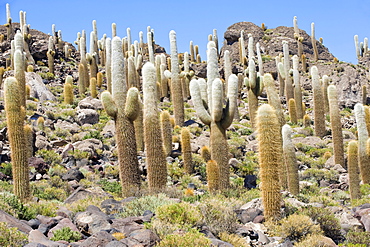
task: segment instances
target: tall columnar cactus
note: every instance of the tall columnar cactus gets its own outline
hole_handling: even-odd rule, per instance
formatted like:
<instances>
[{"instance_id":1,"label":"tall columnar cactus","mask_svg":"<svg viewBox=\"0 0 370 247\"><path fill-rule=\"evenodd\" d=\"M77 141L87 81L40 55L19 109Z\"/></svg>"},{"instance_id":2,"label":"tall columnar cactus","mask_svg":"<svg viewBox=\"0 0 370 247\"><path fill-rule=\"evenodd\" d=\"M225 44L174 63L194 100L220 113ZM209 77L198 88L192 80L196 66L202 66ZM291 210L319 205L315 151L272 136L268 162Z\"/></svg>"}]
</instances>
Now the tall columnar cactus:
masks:
<instances>
[{"instance_id":1,"label":"tall columnar cactus","mask_svg":"<svg viewBox=\"0 0 370 247\"><path fill-rule=\"evenodd\" d=\"M328 94L329 78L327 75L323 75L321 80L322 82L322 88L324 104L323 106L325 110L325 114L328 114L329 112L329 105Z\"/></svg>"},{"instance_id":2,"label":"tall columnar cactus","mask_svg":"<svg viewBox=\"0 0 370 247\"><path fill-rule=\"evenodd\" d=\"M7 29L7 40L12 40L14 37L14 31L12 25L12 20L10 12L10 6L7 2L6 7L6 13L7 23L5 25Z\"/></svg>"},{"instance_id":3,"label":"tall columnar cactus","mask_svg":"<svg viewBox=\"0 0 370 247\"><path fill-rule=\"evenodd\" d=\"M365 106L364 104L365 119L365 121L368 133L370 133L370 108L369 106Z\"/></svg>"},{"instance_id":4,"label":"tall columnar cactus","mask_svg":"<svg viewBox=\"0 0 370 247\"><path fill-rule=\"evenodd\" d=\"M48 64L49 72L53 74L54 74L54 61L55 51L49 50L47 52Z\"/></svg>"},{"instance_id":5,"label":"tall columnar cactus","mask_svg":"<svg viewBox=\"0 0 370 247\"><path fill-rule=\"evenodd\" d=\"M260 45L258 42L256 45L256 51L258 63L259 71L260 75L263 76L264 74L263 66L263 62L260 49Z\"/></svg>"},{"instance_id":6,"label":"tall columnar cactus","mask_svg":"<svg viewBox=\"0 0 370 247\"><path fill-rule=\"evenodd\" d=\"M87 60L89 64L90 70L90 78L94 77L95 79L97 76L98 69L97 60L97 53L95 52L93 53L87 53L86 56Z\"/></svg>"},{"instance_id":7,"label":"tall columnar cactus","mask_svg":"<svg viewBox=\"0 0 370 247\"><path fill-rule=\"evenodd\" d=\"M359 103L357 103L354 108L356 121L357 125L358 135L358 148L359 168L362 180L363 183L366 184L370 183L370 160L369 156L366 151L366 143L369 136L366 125L365 118L365 114L363 105Z\"/></svg>"},{"instance_id":8,"label":"tall columnar cactus","mask_svg":"<svg viewBox=\"0 0 370 247\"><path fill-rule=\"evenodd\" d=\"M249 60L254 58L254 40L252 34L249 33L248 36L248 58Z\"/></svg>"},{"instance_id":9,"label":"tall columnar cactus","mask_svg":"<svg viewBox=\"0 0 370 247\"><path fill-rule=\"evenodd\" d=\"M154 50L153 37L153 33L149 30L148 29L147 36L147 42L149 58L149 61L154 64L155 62ZM177 55L177 47L176 49L176 57Z\"/></svg>"},{"instance_id":10,"label":"tall columnar cactus","mask_svg":"<svg viewBox=\"0 0 370 247\"><path fill-rule=\"evenodd\" d=\"M4 75L5 71L4 67L0 67L0 88L2 88L3 80Z\"/></svg>"},{"instance_id":11,"label":"tall columnar cactus","mask_svg":"<svg viewBox=\"0 0 370 247\"><path fill-rule=\"evenodd\" d=\"M170 119L170 115L168 111L162 111L160 115L161 130L165 155L168 156L171 154L172 150L172 127Z\"/></svg>"},{"instance_id":12,"label":"tall columnar cactus","mask_svg":"<svg viewBox=\"0 0 370 247\"><path fill-rule=\"evenodd\" d=\"M267 73L264 76L263 82L266 89L268 99L268 103L272 106L273 106L276 112L276 114L278 118L279 123L281 127L285 124L285 118L283 110L282 111L281 101L277 92L275 86L274 80L271 74Z\"/></svg>"},{"instance_id":13,"label":"tall columnar cactus","mask_svg":"<svg viewBox=\"0 0 370 247\"><path fill-rule=\"evenodd\" d=\"M210 193L214 193L218 191L219 189L220 171L219 167L216 161L214 160L208 160L206 166L207 182L209 191Z\"/></svg>"},{"instance_id":14,"label":"tall columnar cactus","mask_svg":"<svg viewBox=\"0 0 370 247\"><path fill-rule=\"evenodd\" d=\"M86 89L89 85L90 78L88 69L88 65L86 57L86 37L85 39L86 34L84 31L83 34L81 38L80 39L80 48L81 46L80 57L81 57L80 64L83 64L84 68L84 75L85 81L84 79L85 87Z\"/></svg>"},{"instance_id":15,"label":"tall columnar cactus","mask_svg":"<svg viewBox=\"0 0 370 247\"><path fill-rule=\"evenodd\" d=\"M73 80L72 76L68 75L65 80L64 89L64 103L67 104L72 105L73 103L74 98L73 89Z\"/></svg>"},{"instance_id":16,"label":"tall columnar cactus","mask_svg":"<svg viewBox=\"0 0 370 247\"><path fill-rule=\"evenodd\" d=\"M225 50L224 55L224 69L225 85L225 89L227 89L228 85L228 79L229 77L232 73L232 60L231 62L230 52L227 50ZM225 90L226 91L225 94L227 94L227 91Z\"/></svg>"},{"instance_id":17,"label":"tall columnar cactus","mask_svg":"<svg viewBox=\"0 0 370 247\"><path fill-rule=\"evenodd\" d=\"M278 72L279 89L279 96L284 96L285 86L285 82L283 77L281 73L282 70L278 67L280 67L282 65L280 56L276 56L275 59L276 68Z\"/></svg>"},{"instance_id":18,"label":"tall columnar cactus","mask_svg":"<svg viewBox=\"0 0 370 247\"><path fill-rule=\"evenodd\" d=\"M81 95L85 94L86 90L86 84L88 83L84 82L87 80L85 70L86 70L84 65L81 62L78 67L78 71L79 75L78 84L79 94Z\"/></svg>"},{"instance_id":19,"label":"tall columnar cactus","mask_svg":"<svg viewBox=\"0 0 370 247\"><path fill-rule=\"evenodd\" d=\"M148 171L148 180L149 190L153 192L161 190L165 188L167 179L167 166L165 158L159 120L159 113L157 108L156 85L156 73L154 65L149 62L144 65L142 70L143 78L144 115L144 134L145 138L146 160Z\"/></svg>"},{"instance_id":20,"label":"tall columnar cactus","mask_svg":"<svg viewBox=\"0 0 370 247\"><path fill-rule=\"evenodd\" d=\"M97 75L97 87L100 88L102 87L103 81L103 73L102 72L98 72Z\"/></svg>"},{"instance_id":21,"label":"tall columnar cactus","mask_svg":"<svg viewBox=\"0 0 370 247\"><path fill-rule=\"evenodd\" d=\"M318 51L316 43L315 34L315 27L314 23L311 23L311 41L314 52L314 61L317 61L318 59Z\"/></svg>"},{"instance_id":22,"label":"tall columnar cactus","mask_svg":"<svg viewBox=\"0 0 370 247\"><path fill-rule=\"evenodd\" d=\"M363 85L362 88L362 104L365 105L367 104L367 90L366 85Z\"/></svg>"},{"instance_id":23,"label":"tall columnar cactus","mask_svg":"<svg viewBox=\"0 0 370 247\"><path fill-rule=\"evenodd\" d=\"M244 83L246 86L248 90L248 98L249 114L253 129L256 125L255 120L256 113L258 106L258 96L260 96L263 90L263 78L257 76L255 64L253 59L250 59L249 62L248 66L249 72L249 78L245 77L244 79Z\"/></svg>"},{"instance_id":24,"label":"tall columnar cactus","mask_svg":"<svg viewBox=\"0 0 370 247\"><path fill-rule=\"evenodd\" d=\"M97 91L96 87L97 85L97 81L95 77L91 77L90 80L90 95L92 98L96 98L97 96Z\"/></svg>"},{"instance_id":25,"label":"tall columnar cactus","mask_svg":"<svg viewBox=\"0 0 370 247\"><path fill-rule=\"evenodd\" d=\"M31 125L27 124L25 124L23 129L24 133L25 140L25 144L26 156L27 160L33 156L34 137L34 133L32 128Z\"/></svg>"},{"instance_id":26,"label":"tall columnar cactus","mask_svg":"<svg viewBox=\"0 0 370 247\"><path fill-rule=\"evenodd\" d=\"M288 43L287 41L283 41L283 45L284 63L283 63L285 78L285 91L286 101L288 102L290 98L294 98L294 91L292 81L292 79L289 72L290 70L290 65L289 48Z\"/></svg>"},{"instance_id":27,"label":"tall columnar cactus","mask_svg":"<svg viewBox=\"0 0 370 247\"><path fill-rule=\"evenodd\" d=\"M323 106L324 103L321 85L320 86L320 81L317 67L313 66L311 69L312 82L313 94L313 100L314 108L313 106L314 114L314 123L315 135L319 137L323 137L326 135L325 120L325 110Z\"/></svg>"},{"instance_id":28,"label":"tall columnar cactus","mask_svg":"<svg viewBox=\"0 0 370 247\"><path fill-rule=\"evenodd\" d=\"M106 68L107 91L112 92L111 85L112 81L111 76L111 57L112 51L111 40L112 39L108 38L106 40L106 65L105 70Z\"/></svg>"},{"instance_id":29,"label":"tall columnar cactus","mask_svg":"<svg viewBox=\"0 0 370 247\"><path fill-rule=\"evenodd\" d=\"M292 130L290 126L286 124L286 125L283 126L282 131L283 153L284 160L287 173L288 191L294 195L298 195L299 193L299 185L298 166L295 153L295 148L293 143L291 139Z\"/></svg>"},{"instance_id":30,"label":"tall columnar cactus","mask_svg":"<svg viewBox=\"0 0 370 247\"><path fill-rule=\"evenodd\" d=\"M357 58L360 58L361 56L360 46L359 44L358 35L354 35L355 48L356 52Z\"/></svg>"},{"instance_id":31,"label":"tall columnar cactus","mask_svg":"<svg viewBox=\"0 0 370 247\"><path fill-rule=\"evenodd\" d=\"M307 114L306 113L303 117L303 126L306 127L306 128L311 126L311 121L312 121L309 115Z\"/></svg>"},{"instance_id":32,"label":"tall columnar cactus","mask_svg":"<svg viewBox=\"0 0 370 247\"><path fill-rule=\"evenodd\" d=\"M171 57L171 99L173 103L174 109L174 113L176 125L182 126L184 122L184 109L183 94L181 84L179 66L177 48L176 36L176 32L172 30L169 35L170 39Z\"/></svg>"},{"instance_id":33,"label":"tall columnar cactus","mask_svg":"<svg viewBox=\"0 0 370 247\"><path fill-rule=\"evenodd\" d=\"M26 145L24 131L24 124L25 110L21 103L22 99L17 80L13 77L9 77L5 79L4 88L5 109L7 122L8 134L10 144L13 179L14 190L14 194L22 200L29 198L31 194L29 180L29 170L25 145Z\"/></svg>"},{"instance_id":34,"label":"tall columnar cactus","mask_svg":"<svg viewBox=\"0 0 370 247\"><path fill-rule=\"evenodd\" d=\"M194 173L194 167L192 159L191 145L190 140L190 132L188 128L184 127L181 130L181 146L182 154L184 165L185 171L187 174L191 174Z\"/></svg>"},{"instance_id":35,"label":"tall columnar cactus","mask_svg":"<svg viewBox=\"0 0 370 247\"><path fill-rule=\"evenodd\" d=\"M228 102L225 109L223 109L223 85L220 79L216 78L212 82L208 81L208 89L211 88L209 92L206 91L207 85L203 79L195 80L194 78L190 83L190 91L196 112L201 121L205 124L210 126L210 138L211 158L216 161L219 166L220 172L220 189L223 190L229 187L229 175L228 152L228 147L226 133L226 129L231 125L237 105L238 83L238 79L236 75L232 74L228 80L229 81L227 98Z\"/></svg>"},{"instance_id":36,"label":"tall columnar cactus","mask_svg":"<svg viewBox=\"0 0 370 247\"><path fill-rule=\"evenodd\" d=\"M354 140L353 140L348 143L347 156L348 154L348 168L349 182L349 186L350 196L351 200L358 199L361 197L360 186L359 171L358 152L358 142Z\"/></svg>"},{"instance_id":37,"label":"tall columnar cactus","mask_svg":"<svg viewBox=\"0 0 370 247\"><path fill-rule=\"evenodd\" d=\"M124 69L122 66L123 62L122 43L120 38L116 36L112 41L112 95L107 91L103 92L101 96L103 106L106 111L115 121L116 137L120 174L120 178L124 195L129 195L139 189L140 183L140 176L137 155L134 126L133 121L137 118L138 112L137 108L139 97L139 92L135 87L127 91L126 84L124 77Z\"/></svg>"},{"instance_id":38,"label":"tall columnar cactus","mask_svg":"<svg viewBox=\"0 0 370 247\"><path fill-rule=\"evenodd\" d=\"M328 100L330 112L330 118L332 133L334 148L334 158L335 164L339 164L343 166L344 166L345 162L344 161L344 155L343 138L342 127L341 118L339 109L337 91L336 86L332 85L331 85L327 88L328 96Z\"/></svg>"},{"instance_id":39,"label":"tall columnar cactus","mask_svg":"<svg viewBox=\"0 0 370 247\"><path fill-rule=\"evenodd\" d=\"M290 100L289 98L288 107L290 119L290 122L294 124L297 124L297 118L296 105L295 100L291 98Z\"/></svg>"},{"instance_id":40,"label":"tall columnar cactus","mask_svg":"<svg viewBox=\"0 0 370 247\"><path fill-rule=\"evenodd\" d=\"M281 199L280 188L281 184L279 180L279 170L283 168L281 153L282 138L280 134L280 126L274 109L268 104L265 104L260 106L257 112L257 129L258 137L257 135L258 143L260 172L262 199L264 210L264 215L267 220L276 220L280 218L280 209Z\"/></svg>"},{"instance_id":41,"label":"tall columnar cactus","mask_svg":"<svg viewBox=\"0 0 370 247\"><path fill-rule=\"evenodd\" d=\"M16 79L18 83L20 92L21 102L21 106L25 107L26 105L26 91L25 87L26 83L25 72L25 59L23 51L24 44L23 43L23 38L20 32L18 31L14 37L14 58L13 56L14 63L14 76Z\"/></svg>"},{"instance_id":42,"label":"tall columnar cactus","mask_svg":"<svg viewBox=\"0 0 370 247\"><path fill-rule=\"evenodd\" d=\"M303 112L302 105L302 91L301 86L299 73L298 69L299 63L299 57L296 55L295 54L292 58L293 64L293 72L294 92L294 96L296 107L297 117L298 119L302 119L304 114Z\"/></svg>"}]
</instances>

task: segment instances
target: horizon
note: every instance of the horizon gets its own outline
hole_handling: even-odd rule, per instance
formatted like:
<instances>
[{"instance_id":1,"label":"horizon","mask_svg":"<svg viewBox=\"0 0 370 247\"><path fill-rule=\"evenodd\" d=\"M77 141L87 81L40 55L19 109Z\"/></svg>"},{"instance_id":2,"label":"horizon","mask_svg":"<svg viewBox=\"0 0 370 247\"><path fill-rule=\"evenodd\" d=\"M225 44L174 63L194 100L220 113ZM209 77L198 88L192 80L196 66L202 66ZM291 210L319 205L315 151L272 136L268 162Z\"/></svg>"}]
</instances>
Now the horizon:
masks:
<instances>
[{"instance_id":1,"label":"horizon","mask_svg":"<svg viewBox=\"0 0 370 247\"><path fill-rule=\"evenodd\" d=\"M235 23L244 21L253 23L259 26L263 23L271 29L281 26L293 27L293 17L297 16L299 28L311 35L311 23L315 22L315 36L317 40L322 36L324 46L328 48L331 53L341 61L357 64L355 48L353 37L358 34L360 43L367 36L366 29L370 19L368 15L370 8L367 4L357 0L349 2L342 0L335 3L313 0L307 5L289 0L283 3L273 1L253 2L252 8L248 5L253 1L245 1L235 0L229 4L219 0L213 1L212 5L199 1L189 0L186 5L175 1L168 1L154 2L146 0L134 3L115 0L108 1L103 5L101 1L89 0L74 1L68 0L61 3L55 1L35 0L31 3L24 1L9 1L0 1L0 20L2 24L6 24L6 3L10 4L11 15L13 22L19 22L19 11L26 11L26 22L34 29L50 34L54 23L57 30L62 30L62 40L74 44L78 33L85 29L87 36L87 42L89 42L89 35L92 30L92 21L96 19L99 39L105 34L111 38L111 23L117 23L117 36L122 38L126 36L126 28L131 28L132 41L139 40L139 32L144 31L144 42L146 42L147 25L154 29L155 43L161 46L169 53L169 33L172 29L177 33L178 53L188 52L190 40L199 47L202 60L206 60L205 53L208 40L208 34L212 34L214 28L218 32L219 46L222 47L224 33L228 27ZM227 17L222 15L220 9L225 13L232 13ZM337 18L342 14L344 18Z\"/></svg>"}]
</instances>

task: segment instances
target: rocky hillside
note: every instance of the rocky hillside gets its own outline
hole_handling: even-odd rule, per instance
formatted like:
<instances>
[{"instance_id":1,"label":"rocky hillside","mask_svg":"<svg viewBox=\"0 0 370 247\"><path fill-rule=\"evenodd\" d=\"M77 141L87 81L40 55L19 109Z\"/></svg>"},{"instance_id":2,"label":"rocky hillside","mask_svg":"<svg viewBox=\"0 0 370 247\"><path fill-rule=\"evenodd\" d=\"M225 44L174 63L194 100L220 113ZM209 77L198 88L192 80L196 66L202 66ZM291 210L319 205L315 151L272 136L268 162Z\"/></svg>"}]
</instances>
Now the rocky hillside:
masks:
<instances>
[{"instance_id":1,"label":"rocky hillside","mask_svg":"<svg viewBox=\"0 0 370 247\"><path fill-rule=\"evenodd\" d=\"M368 86L368 60L365 55L357 65L337 61L323 44L317 41L318 61L314 60L314 52L310 36L303 30L299 30L304 54L307 58L307 70L303 71L302 61L299 66L300 81L307 118L294 121L283 94L277 99L281 106L283 119L292 129L294 165L298 170L298 194L279 184L275 188L282 200L276 200L279 218L270 219L261 196L264 189L261 174L262 167L259 136L251 120L251 95L243 81L251 72L240 58L240 33L244 30L245 49L247 49L249 34L260 44L264 73L272 73L277 94L279 90L279 75L275 60L283 51L282 41L288 41L290 57L299 53L293 26L264 29L248 21L232 24L225 32L223 45L219 48L217 70L225 82L225 52L229 51L233 73L239 76L239 88L235 94L237 111L229 128L222 120L216 122L226 131L211 142L214 133L199 113L196 99L186 94L187 87L183 87L184 121L177 125L168 123L170 148L165 159L165 169L164 188L154 192L150 183L150 152L161 151L144 149L137 141L137 153L133 154L139 167L137 176L141 187L128 195L122 176L125 170L119 168L121 133L115 127L116 115L107 113L102 94L108 87L108 70L101 60L97 67L103 78L102 85L86 88L86 92L81 92L80 50L67 43L69 54L55 44L54 73L50 72L48 63L49 35L30 29L28 44L34 63L29 63L25 77L30 93L27 98L25 123L30 125L33 132L31 156L28 160L31 199L24 200L16 197L14 186L16 181L7 122L7 113L4 108L4 82L1 83L0 170L0 246L238 246L366 246L370 241L369 184L357 184L358 194L355 199L350 195L349 164L354 158L345 150L345 163L337 164L334 160L334 134L329 113L325 111L324 134L317 137L314 106L311 68L317 66L320 78L327 75L331 84L336 86L344 147L363 133L358 129L353 110L356 103L367 103L363 88ZM215 146L225 140L225 145L219 149L219 153L226 152L229 186L220 190L212 186L222 179L217 169L212 171L207 158L208 145ZM4 36L0 46L0 66L5 69L4 78L14 76L15 72L10 65L11 40L7 40L7 28L0 25L0 34ZM196 62L190 59L189 66L193 73L186 70L184 61L180 61L183 80L206 78L208 61ZM159 110L155 122L159 124L159 114L168 111L172 118L176 118L175 96L161 95L150 108ZM140 90L137 98L145 99L142 65L150 60L148 43L141 46L142 63L135 64L135 80ZM68 76L72 77L73 101L67 104L65 90ZM267 90L262 90L256 99L258 106L269 102ZM155 43L153 49L156 55L165 54L164 61L170 57L162 47ZM226 119L228 110L232 107L232 95L228 100L220 119ZM160 136L155 142L162 142L161 129L156 133L144 131L145 135ZM126 52L125 68L129 68L128 61L130 52ZM188 138L183 135L185 127L191 133ZM137 140L139 131L136 122L135 128ZM93 62L87 66L92 74ZM103 58L106 50L99 48ZM97 97L93 97L93 90L97 90ZM141 112L141 104L134 111ZM222 108L226 101L219 100ZM189 161L193 170L188 172ZM120 106L112 101L113 108ZM20 25L13 23L16 31ZM131 77L128 71L125 80ZM170 73L171 80L177 79ZM175 94L174 84L171 92ZM199 102L207 101L204 97Z\"/></svg>"}]
</instances>

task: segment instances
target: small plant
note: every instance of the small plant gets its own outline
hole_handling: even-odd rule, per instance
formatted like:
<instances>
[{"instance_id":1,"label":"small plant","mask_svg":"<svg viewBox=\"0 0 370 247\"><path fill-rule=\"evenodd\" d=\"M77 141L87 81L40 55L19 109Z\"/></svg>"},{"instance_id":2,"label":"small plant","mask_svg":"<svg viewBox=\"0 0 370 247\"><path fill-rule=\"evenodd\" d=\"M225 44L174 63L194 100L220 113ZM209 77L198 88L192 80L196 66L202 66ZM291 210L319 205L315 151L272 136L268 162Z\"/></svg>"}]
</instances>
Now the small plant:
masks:
<instances>
[{"instance_id":1,"label":"small plant","mask_svg":"<svg viewBox=\"0 0 370 247\"><path fill-rule=\"evenodd\" d=\"M124 217L135 216L139 216L143 215L144 211L149 210L153 212L155 212L157 208L161 206L175 203L174 201L169 198L164 194L157 194L159 195L154 195L141 197L134 200L126 204L124 208L124 212L119 216Z\"/></svg>"},{"instance_id":2,"label":"small plant","mask_svg":"<svg viewBox=\"0 0 370 247\"><path fill-rule=\"evenodd\" d=\"M28 239L27 235L17 230L17 228L13 227L9 227L6 222L0 222L0 246L15 247L22 246L26 245Z\"/></svg>"},{"instance_id":3,"label":"small plant","mask_svg":"<svg viewBox=\"0 0 370 247\"><path fill-rule=\"evenodd\" d=\"M276 226L276 222L268 222L267 224L269 228L273 233L275 235L283 237L283 239L288 239L294 242L298 242L305 238L308 234L320 234L322 233L319 225L315 224L310 217L305 215L293 214L284 219L280 220Z\"/></svg>"},{"instance_id":4,"label":"small plant","mask_svg":"<svg viewBox=\"0 0 370 247\"><path fill-rule=\"evenodd\" d=\"M347 246L360 247L368 247L368 245L370 242L370 234L369 232L353 231L352 230L347 233L346 238L345 244L347 244Z\"/></svg>"},{"instance_id":5,"label":"small plant","mask_svg":"<svg viewBox=\"0 0 370 247\"><path fill-rule=\"evenodd\" d=\"M195 247L199 247L210 246L211 242L208 238L206 238L203 234L196 231L197 230L192 230L190 231L185 233L179 234L170 234L164 237L161 242L156 246L161 247L186 247L190 246Z\"/></svg>"},{"instance_id":6,"label":"small plant","mask_svg":"<svg viewBox=\"0 0 370 247\"><path fill-rule=\"evenodd\" d=\"M110 192L117 195L121 195L122 193L122 188L121 184L117 181L109 181L106 179L102 179L99 183L102 187L102 189L108 192Z\"/></svg>"},{"instance_id":7,"label":"small plant","mask_svg":"<svg viewBox=\"0 0 370 247\"><path fill-rule=\"evenodd\" d=\"M61 164L62 163L62 159L60 155L53 150L52 150L41 149L37 151L35 155L36 157L40 157L43 158L46 163L52 166Z\"/></svg>"},{"instance_id":8,"label":"small plant","mask_svg":"<svg viewBox=\"0 0 370 247\"><path fill-rule=\"evenodd\" d=\"M11 177L12 175L12 167L11 163L7 163L9 162L5 163L1 163L0 166L0 172L7 176Z\"/></svg>"},{"instance_id":9,"label":"small plant","mask_svg":"<svg viewBox=\"0 0 370 247\"><path fill-rule=\"evenodd\" d=\"M19 219L23 220L27 220L34 219L36 216L36 210L22 203L15 195L8 193L1 193L0 196L0 209L10 214Z\"/></svg>"},{"instance_id":10,"label":"small plant","mask_svg":"<svg viewBox=\"0 0 370 247\"><path fill-rule=\"evenodd\" d=\"M180 203L165 205L158 207L156 211L156 216L159 220L173 224L182 224L180 225L186 224L192 226L193 226L198 222L201 217L201 215L199 209L186 202L181 202L183 203Z\"/></svg>"},{"instance_id":11,"label":"small plant","mask_svg":"<svg viewBox=\"0 0 370 247\"><path fill-rule=\"evenodd\" d=\"M236 247L248 247L250 246L243 237L240 236L236 234L230 234L226 232L221 232L219 235L220 239L225 242L229 243Z\"/></svg>"},{"instance_id":12,"label":"small plant","mask_svg":"<svg viewBox=\"0 0 370 247\"><path fill-rule=\"evenodd\" d=\"M81 234L78 232L72 230L68 227L64 227L62 228L57 230L53 232L54 234L54 236L49 240L55 241L59 241L61 240L69 242L76 242L82 238Z\"/></svg>"}]
</instances>

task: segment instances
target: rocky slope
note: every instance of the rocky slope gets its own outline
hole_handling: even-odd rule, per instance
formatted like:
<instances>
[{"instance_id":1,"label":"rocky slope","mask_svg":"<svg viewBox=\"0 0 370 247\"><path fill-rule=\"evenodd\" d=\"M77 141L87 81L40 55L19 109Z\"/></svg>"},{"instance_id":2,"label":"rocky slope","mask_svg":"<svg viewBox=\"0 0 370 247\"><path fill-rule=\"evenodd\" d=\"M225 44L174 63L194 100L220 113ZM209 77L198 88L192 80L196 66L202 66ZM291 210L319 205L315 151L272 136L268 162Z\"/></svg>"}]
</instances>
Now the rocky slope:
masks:
<instances>
[{"instance_id":1,"label":"rocky slope","mask_svg":"<svg viewBox=\"0 0 370 247\"><path fill-rule=\"evenodd\" d=\"M328 246L335 246L339 243L357 243L370 236L365 233L370 231L369 206L368 185L362 186L363 198L357 202L350 202L348 192L348 168L335 164L332 155L332 139L328 121L327 126L328 134L323 138L313 136L313 129L299 124L291 124L294 132L293 138L299 167L301 194L295 197L286 191L282 192L284 200L281 210L284 219L274 227L265 222L258 188L254 189L258 170L256 134L250 125L246 93L246 88L242 88L238 108L239 117L227 132L230 158L232 189L217 195L207 193L205 163L199 155L201 147L209 144L209 129L201 123L194 112L191 98L185 105L187 125L191 131L193 161L196 165L196 174L184 175L179 136L179 128L175 128L173 134L174 150L167 159L169 175L168 190L159 195L148 195L145 185L146 173L145 152L139 152L138 156L143 183L143 191L135 197L122 198L117 168L117 159L114 123L104 111L100 100L78 95L75 87L76 100L73 105L62 105L63 84L67 75L72 75L76 84L78 76L79 53L72 47L72 57L66 58L60 50L57 54L54 75L48 75L46 55L49 36L36 30L31 30L30 52L35 60L34 72L26 72L27 83L31 86L31 98L27 102L27 116L35 131L34 156L30 161L31 172L30 176L35 200L24 205L11 194L10 150L6 132L5 113L1 109L0 154L1 159L0 174L0 219L11 227L18 227L19 231L26 234L30 246L153 246L172 234L194 241L205 238L207 245L220 246L291 246L304 240L299 231L301 222L305 222L304 227L310 226L304 235L311 234ZM317 66L320 76L326 74L338 90L345 143L356 138L356 126L352 110L355 103L362 101L361 88L368 85L368 61L365 57L356 65L334 61L334 57L325 46L317 42L320 60L314 63L311 39L304 31L299 31L304 38L303 47L308 59L308 66ZM233 73L241 73L243 69L239 62L239 39L241 29L246 34L251 33L255 41L260 43L265 57L264 71L277 76L274 58L282 52L282 40L288 41L291 56L298 53L293 28L285 27L264 30L252 23L242 22L231 25L224 34L225 42L221 49L219 71L223 74L223 53L229 49L233 63ZM310 74L301 71L301 80L304 90L304 100L308 113L312 115L312 90ZM78 233L76 238L54 239L55 232L66 227ZM0 65L5 67L5 62L10 53L10 41L3 41L1 45ZM194 64L190 66L198 77L206 77L206 63ZM169 99L163 98L159 109L172 111L173 107ZM182 215L177 218L176 210L188 211L200 217L195 219ZM180 219L182 223L177 225L160 217L159 207L166 213L164 218ZM205 235L186 235L189 228L197 229ZM306 223L303 218L293 219L297 212L311 217ZM45 119L45 126L38 125L36 120L42 115ZM164 49L156 45L156 53L165 53ZM261 103L268 101L263 93L259 99ZM167 209L165 205L179 205L174 209ZM12 76L14 71L8 70L4 76ZM316 218L314 214L326 219L325 223ZM5 27L0 26L0 33L6 34ZM288 225L295 226L293 230L284 229ZM317 212L309 211L309 207L318 208ZM23 240L21 235L19 245L28 242ZM64 233L70 238L72 233ZM314 231L321 226L321 231ZM100 92L106 88L104 84Z\"/></svg>"}]
</instances>

